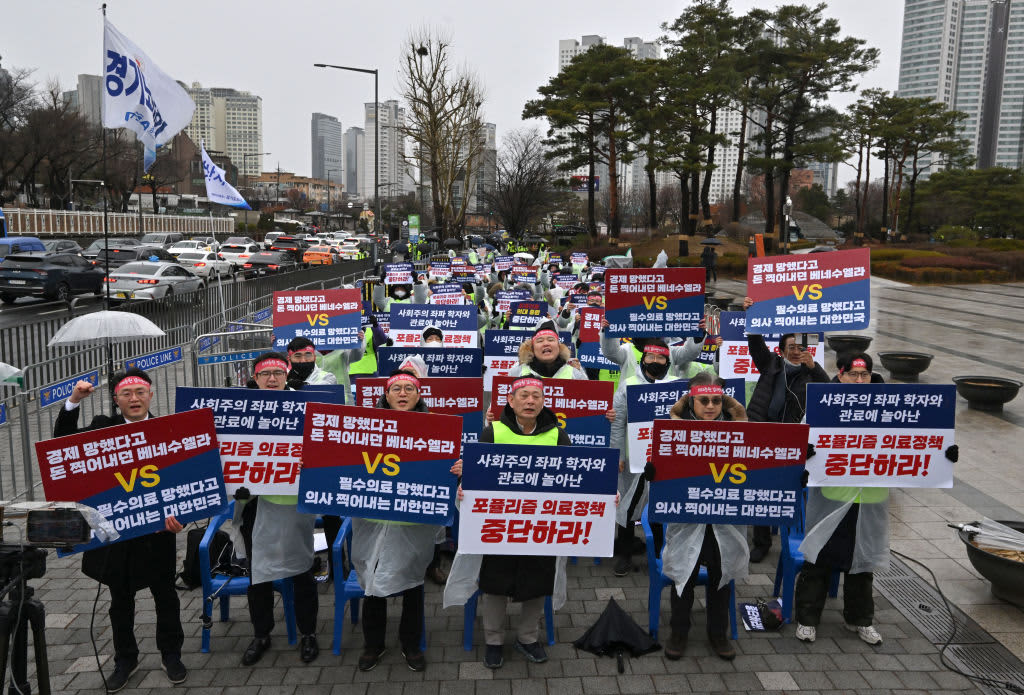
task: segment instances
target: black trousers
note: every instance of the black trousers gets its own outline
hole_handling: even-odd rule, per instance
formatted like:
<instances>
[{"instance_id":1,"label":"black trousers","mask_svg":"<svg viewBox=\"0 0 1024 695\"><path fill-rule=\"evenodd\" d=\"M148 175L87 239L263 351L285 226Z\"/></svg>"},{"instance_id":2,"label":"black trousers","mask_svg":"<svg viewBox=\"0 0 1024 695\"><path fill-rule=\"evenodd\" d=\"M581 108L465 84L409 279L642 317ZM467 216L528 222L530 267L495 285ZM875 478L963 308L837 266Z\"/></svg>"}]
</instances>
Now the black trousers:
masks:
<instances>
[{"instance_id":1,"label":"black trousers","mask_svg":"<svg viewBox=\"0 0 1024 695\"><path fill-rule=\"evenodd\" d=\"M708 636L723 637L727 636L730 592L729 584L718 589L722 576L720 551L712 527L706 524L700 553L691 575L684 586L681 595L677 594L675 585L671 590L671 611L670 624L673 635L687 636L691 625L691 614L694 601L694 590L702 563L708 570L706 623Z\"/></svg>"},{"instance_id":2,"label":"black trousers","mask_svg":"<svg viewBox=\"0 0 1024 695\"><path fill-rule=\"evenodd\" d=\"M163 656L180 656L184 638L183 630L180 619L180 605L172 574L166 576L162 574L151 581L149 588L154 600L156 612L156 640L157 646ZM129 588L110 586L111 601L109 609L116 663L132 664L137 662L140 653L134 632L135 602L135 592Z\"/></svg>"},{"instance_id":3,"label":"black trousers","mask_svg":"<svg viewBox=\"0 0 1024 695\"><path fill-rule=\"evenodd\" d=\"M403 651L407 654L419 651L422 637L422 629L424 617L424 588L422 584L401 592L402 609L399 627L399 640ZM362 600L362 618L365 646L369 650L383 650L385 646L387 618L387 598L368 596Z\"/></svg>"},{"instance_id":4,"label":"black trousers","mask_svg":"<svg viewBox=\"0 0 1024 695\"><path fill-rule=\"evenodd\" d=\"M318 597L312 563L307 570L291 578L293 582L295 615L298 632L303 635L315 634L318 609ZM264 582L256 584L251 584L247 591L248 608L255 638L268 638L274 628L274 591L272 582ZM241 529L247 557L251 564L252 552L252 532L259 498L248 501L242 511L243 523Z\"/></svg>"},{"instance_id":5,"label":"black trousers","mask_svg":"<svg viewBox=\"0 0 1024 695\"><path fill-rule=\"evenodd\" d=\"M834 567L828 565L811 563L805 560L796 582L794 603L796 621L803 625L818 626L826 601L828 586ZM869 626L873 624L874 609L873 596L873 573L868 572L854 574L846 573L844 577L843 600L843 616L847 624L858 626Z\"/></svg>"},{"instance_id":6,"label":"black trousers","mask_svg":"<svg viewBox=\"0 0 1024 695\"><path fill-rule=\"evenodd\" d=\"M639 480L634 494L629 502L626 515L627 521L625 526L616 526L616 535L612 552L617 556L631 557L633 553L633 542L635 535L634 529L636 525L632 519L641 500L648 481L642 475ZM663 539L663 530L661 524L651 523L652 533L655 543L655 555L659 558Z\"/></svg>"},{"instance_id":7,"label":"black trousers","mask_svg":"<svg viewBox=\"0 0 1024 695\"><path fill-rule=\"evenodd\" d=\"M772 544L771 526L752 526L753 530L753 546L757 548L762 548L766 551L770 549Z\"/></svg>"},{"instance_id":8,"label":"black trousers","mask_svg":"<svg viewBox=\"0 0 1024 695\"><path fill-rule=\"evenodd\" d=\"M341 517L333 515L322 515L322 522L328 549L329 577L335 579L335 573L333 547L339 533L342 521ZM343 582L345 577L340 578Z\"/></svg>"}]
</instances>

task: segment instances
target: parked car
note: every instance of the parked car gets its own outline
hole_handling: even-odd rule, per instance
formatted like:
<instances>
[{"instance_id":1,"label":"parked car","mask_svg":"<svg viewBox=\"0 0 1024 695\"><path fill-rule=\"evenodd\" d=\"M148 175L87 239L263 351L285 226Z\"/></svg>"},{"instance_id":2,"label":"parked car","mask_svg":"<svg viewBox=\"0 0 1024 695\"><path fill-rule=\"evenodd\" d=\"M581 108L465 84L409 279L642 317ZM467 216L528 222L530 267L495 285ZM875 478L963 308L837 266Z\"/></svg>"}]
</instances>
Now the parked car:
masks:
<instances>
[{"instance_id":1,"label":"parked car","mask_svg":"<svg viewBox=\"0 0 1024 695\"><path fill-rule=\"evenodd\" d=\"M104 248L104 244L107 243L111 246L117 246L121 247L132 246L137 246L141 244L138 239L126 237L109 238L106 242L102 239L95 240L80 253L83 257L90 260L95 259L99 252Z\"/></svg>"},{"instance_id":2,"label":"parked car","mask_svg":"<svg viewBox=\"0 0 1024 695\"><path fill-rule=\"evenodd\" d=\"M9 255L13 255L36 252L45 253L46 250L43 242L36 237L22 236L15 237L4 237L0 238L0 262Z\"/></svg>"},{"instance_id":3,"label":"parked car","mask_svg":"<svg viewBox=\"0 0 1024 695\"><path fill-rule=\"evenodd\" d=\"M108 249L101 250L94 262L98 267L105 268L108 263L111 269L119 268L127 263L139 261L160 261L173 263L177 260L165 250L160 247L146 246L138 246L119 247L112 246Z\"/></svg>"},{"instance_id":4,"label":"parked car","mask_svg":"<svg viewBox=\"0 0 1024 695\"><path fill-rule=\"evenodd\" d=\"M99 293L103 286L104 272L79 255L70 253L46 253L34 252L8 255L0 264L0 298L5 303L13 303L18 297L31 296L70 301L73 295L90 292Z\"/></svg>"},{"instance_id":5,"label":"parked car","mask_svg":"<svg viewBox=\"0 0 1024 695\"><path fill-rule=\"evenodd\" d=\"M106 279L113 300L151 300L169 298L176 295L188 294L204 287L203 279L176 263L143 261L125 264Z\"/></svg>"},{"instance_id":6,"label":"parked car","mask_svg":"<svg viewBox=\"0 0 1024 695\"><path fill-rule=\"evenodd\" d=\"M230 244L226 243L221 248L219 252L223 259L232 263L235 268L239 268L248 260L250 256L261 251L261 247L255 242L249 243L234 243Z\"/></svg>"},{"instance_id":7,"label":"parked car","mask_svg":"<svg viewBox=\"0 0 1024 695\"><path fill-rule=\"evenodd\" d=\"M166 233L149 233L144 235L140 240L140 244L145 245L158 246L167 249L175 244L184 240L184 236L180 233L174 232Z\"/></svg>"},{"instance_id":8,"label":"parked car","mask_svg":"<svg viewBox=\"0 0 1024 695\"><path fill-rule=\"evenodd\" d=\"M271 232L266 233L265 238L264 236L263 246L265 250L270 250L272 246L274 241L285 234L283 231L276 230Z\"/></svg>"},{"instance_id":9,"label":"parked car","mask_svg":"<svg viewBox=\"0 0 1024 695\"><path fill-rule=\"evenodd\" d=\"M200 241L188 240L184 240L174 244L167 249L167 252L173 256L177 257L182 253L190 251L209 251L211 250L208 245Z\"/></svg>"},{"instance_id":10,"label":"parked car","mask_svg":"<svg viewBox=\"0 0 1024 695\"><path fill-rule=\"evenodd\" d=\"M76 241L67 239L62 239L58 240L48 240L43 242L47 253L67 253L81 255L82 251L82 247Z\"/></svg>"},{"instance_id":11,"label":"parked car","mask_svg":"<svg viewBox=\"0 0 1024 695\"><path fill-rule=\"evenodd\" d=\"M310 265L330 265L339 262L340 260L337 250L327 245L310 246L303 254L303 262Z\"/></svg>"},{"instance_id":12,"label":"parked car","mask_svg":"<svg viewBox=\"0 0 1024 695\"><path fill-rule=\"evenodd\" d=\"M288 250L282 251L264 251L253 254L243 266L244 277L248 278L275 273L296 270L298 266L298 259L295 253Z\"/></svg>"},{"instance_id":13,"label":"parked car","mask_svg":"<svg viewBox=\"0 0 1024 695\"><path fill-rule=\"evenodd\" d=\"M234 272L234 265L229 261L222 258L218 253L210 251L189 251L181 253L178 257L178 262L184 267L190 270L197 275L208 280L212 277L229 276Z\"/></svg>"}]
</instances>

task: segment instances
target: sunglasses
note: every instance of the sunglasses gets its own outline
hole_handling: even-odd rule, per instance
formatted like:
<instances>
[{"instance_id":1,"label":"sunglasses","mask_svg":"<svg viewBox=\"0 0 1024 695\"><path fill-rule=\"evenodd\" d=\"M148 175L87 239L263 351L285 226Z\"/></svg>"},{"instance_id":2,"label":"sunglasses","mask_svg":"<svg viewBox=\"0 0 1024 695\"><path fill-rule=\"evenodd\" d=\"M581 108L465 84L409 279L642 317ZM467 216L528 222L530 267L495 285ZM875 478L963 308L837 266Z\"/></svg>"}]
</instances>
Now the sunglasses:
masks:
<instances>
[{"instance_id":1,"label":"sunglasses","mask_svg":"<svg viewBox=\"0 0 1024 695\"><path fill-rule=\"evenodd\" d=\"M723 401L721 397L714 397L703 396L695 398L697 402L706 407L710 405L721 406Z\"/></svg>"}]
</instances>

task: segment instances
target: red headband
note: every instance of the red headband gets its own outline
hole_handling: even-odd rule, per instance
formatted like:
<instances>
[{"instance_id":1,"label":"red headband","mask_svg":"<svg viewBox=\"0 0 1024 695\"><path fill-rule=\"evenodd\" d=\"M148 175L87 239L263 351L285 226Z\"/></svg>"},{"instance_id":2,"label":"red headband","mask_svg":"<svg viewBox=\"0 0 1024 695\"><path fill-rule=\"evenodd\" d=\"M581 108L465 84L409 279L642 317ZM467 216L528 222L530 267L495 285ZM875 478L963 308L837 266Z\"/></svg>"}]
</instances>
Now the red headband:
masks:
<instances>
[{"instance_id":1,"label":"red headband","mask_svg":"<svg viewBox=\"0 0 1024 695\"><path fill-rule=\"evenodd\" d=\"M660 355L667 357L670 355L670 351L668 347L657 345L650 344L644 346L643 352L646 353Z\"/></svg>"},{"instance_id":2,"label":"red headband","mask_svg":"<svg viewBox=\"0 0 1024 695\"><path fill-rule=\"evenodd\" d=\"M541 389L542 393L544 388L543 382L539 379L530 377L528 378L520 378L513 382L510 386L508 394L510 395L520 388L529 387L535 387Z\"/></svg>"},{"instance_id":3,"label":"red headband","mask_svg":"<svg viewBox=\"0 0 1024 695\"><path fill-rule=\"evenodd\" d=\"M533 337L534 339L546 336L555 338L557 341L559 338L558 333L550 329L544 329L537 332Z\"/></svg>"},{"instance_id":4,"label":"red headband","mask_svg":"<svg viewBox=\"0 0 1024 695\"><path fill-rule=\"evenodd\" d=\"M690 394L695 396L702 395L725 395L722 387L715 385L699 385L691 388Z\"/></svg>"},{"instance_id":5,"label":"red headband","mask_svg":"<svg viewBox=\"0 0 1024 695\"><path fill-rule=\"evenodd\" d=\"M282 360L274 358L268 358L257 363L255 367L254 373L258 374L266 368L276 367L282 369L280 370L288 371L289 367L288 363Z\"/></svg>"},{"instance_id":6,"label":"red headband","mask_svg":"<svg viewBox=\"0 0 1024 695\"><path fill-rule=\"evenodd\" d=\"M123 387L138 386L142 386L151 387L151 383L142 378L137 376L128 376L117 383L114 390L115 394L120 391Z\"/></svg>"},{"instance_id":7,"label":"red headband","mask_svg":"<svg viewBox=\"0 0 1024 695\"><path fill-rule=\"evenodd\" d=\"M853 360L851 364L851 368L856 367L867 369L867 364L865 360L861 358L858 358Z\"/></svg>"},{"instance_id":8,"label":"red headband","mask_svg":"<svg viewBox=\"0 0 1024 695\"><path fill-rule=\"evenodd\" d=\"M312 346L307 346L297 350L288 350L289 356L296 353L307 352L315 352L315 348Z\"/></svg>"},{"instance_id":9,"label":"red headband","mask_svg":"<svg viewBox=\"0 0 1024 695\"><path fill-rule=\"evenodd\" d=\"M420 388L420 383L418 379L411 375L403 373L399 373L389 378L386 384L386 391L390 389L392 385L401 381L408 381L414 385L419 392Z\"/></svg>"}]
</instances>

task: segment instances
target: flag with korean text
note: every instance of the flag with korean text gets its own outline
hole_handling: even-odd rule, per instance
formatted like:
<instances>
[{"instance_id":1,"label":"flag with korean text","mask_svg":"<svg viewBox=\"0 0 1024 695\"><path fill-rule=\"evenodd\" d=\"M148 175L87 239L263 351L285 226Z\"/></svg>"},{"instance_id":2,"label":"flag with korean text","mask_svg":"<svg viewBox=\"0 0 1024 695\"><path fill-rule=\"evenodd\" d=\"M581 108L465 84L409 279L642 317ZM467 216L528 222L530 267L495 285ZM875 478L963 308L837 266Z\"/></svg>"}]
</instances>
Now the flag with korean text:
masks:
<instances>
[{"instance_id":1,"label":"flag with korean text","mask_svg":"<svg viewBox=\"0 0 1024 695\"><path fill-rule=\"evenodd\" d=\"M284 351L291 340L297 337L305 337L313 342L317 350L353 349L360 346L359 332L361 328L362 305L359 291L355 289L334 289L326 290L273 292L273 313L274 349Z\"/></svg>"},{"instance_id":2,"label":"flag with korean text","mask_svg":"<svg viewBox=\"0 0 1024 695\"><path fill-rule=\"evenodd\" d=\"M953 464L945 455L946 449L954 444L956 400L956 385L924 384L829 384L808 384L806 417L815 454L808 462L808 486L821 486L950 488L953 484Z\"/></svg>"},{"instance_id":3,"label":"flag with korean text","mask_svg":"<svg viewBox=\"0 0 1024 695\"><path fill-rule=\"evenodd\" d=\"M573 446L587 446L606 447L610 445L610 423L605 414L612 408L614 385L611 381L560 379L543 379L545 404L556 416L559 428L565 430ZM493 382L490 410L495 420L499 420L507 401L507 394L516 377L495 376Z\"/></svg>"},{"instance_id":4,"label":"flag with korean text","mask_svg":"<svg viewBox=\"0 0 1024 695\"><path fill-rule=\"evenodd\" d=\"M398 411L390 409L310 403L308 407L303 440L305 454L299 492L299 511L312 514L324 514L402 522L449 525L453 522L458 478L449 471L459 457L463 424L462 418L450 415Z\"/></svg>"},{"instance_id":5,"label":"flag with korean text","mask_svg":"<svg viewBox=\"0 0 1024 695\"><path fill-rule=\"evenodd\" d=\"M483 379L479 377L424 377L419 379L420 385L420 396L431 413L461 416L463 422L462 443L478 442L483 425ZM355 405L368 408L376 407L384 393L387 377L359 379L356 386L356 398Z\"/></svg>"},{"instance_id":6,"label":"flag with korean text","mask_svg":"<svg viewBox=\"0 0 1024 695\"><path fill-rule=\"evenodd\" d=\"M615 530L615 500L618 472L617 453L609 448L483 444L469 444L464 448L462 485L464 497L460 505L459 552L482 554L607 557L612 555Z\"/></svg>"},{"instance_id":7,"label":"flag with korean text","mask_svg":"<svg viewBox=\"0 0 1024 695\"><path fill-rule=\"evenodd\" d=\"M224 177L226 172L214 163L205 149L205 143L201 140L201 154L207 197L211 202L247 210L251 210L251 208L238 192Z\"/></svg>"},{"instance_id":8,"label":"flag with korean text","mask_svg":"<svg viewBox=\"0 0 1024 695\"><path fill-rule=\"evenodd\" d=\"M605 334L610 337L677 336L692 336L703 335L698 325L704 314L705 271L701 268L663 268L659 269L610 269L604 273L606 317L609 323Z\"/></svg>"}]
</instances>

